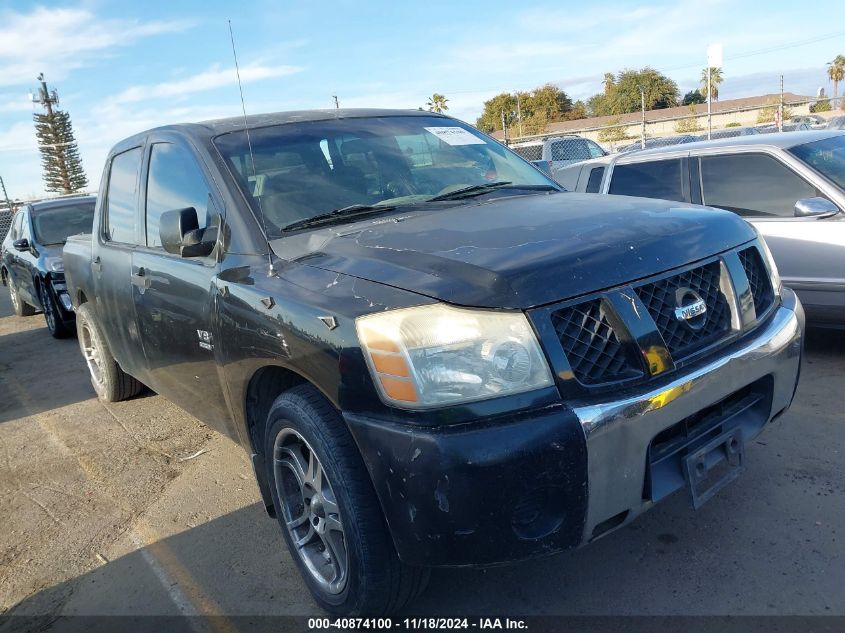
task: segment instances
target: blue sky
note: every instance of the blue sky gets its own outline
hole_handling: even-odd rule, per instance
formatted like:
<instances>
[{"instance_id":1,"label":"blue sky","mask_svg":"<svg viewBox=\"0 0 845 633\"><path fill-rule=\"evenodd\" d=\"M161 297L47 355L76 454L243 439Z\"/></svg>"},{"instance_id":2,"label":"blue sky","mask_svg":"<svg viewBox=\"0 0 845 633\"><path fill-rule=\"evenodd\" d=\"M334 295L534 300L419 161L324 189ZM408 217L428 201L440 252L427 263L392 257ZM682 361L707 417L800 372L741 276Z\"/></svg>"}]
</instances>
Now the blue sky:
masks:
<instances>
[{"instance_id":1,"label":"blue sky","mask_svg":"<svg viewBox=\"0 0 845 633\"><path fill-rule=\"evenodd\" d=\"M44 71L50 85L60 91L61 107L70 111L91 185L98 185L104 157L111 145L127 135L161 124L240 114L226 19L233 22L248 112L333 107L332 95L338 94L341 106L417 108L436 90L449 97L449 113L473 123L486 99L502 91L530 89L545 82L557 83L574 98L585 98L599 91L603 72L650 65L674 78L683 93L696 87L709 42L722 42L725 56L722 99L778 92L779 74L784 73L787 91L811 95L823 85L830 94L824 63L845 52L845 31L838 2L812 2L812 10L793 0L761 3L718 0L631 3L617 2L411 2L357 1L287 2L256 0L250 2L182 1L111 2L104 0L36 3L0 0L0 172L12 198L41 194L42 184L28 93L36 90L35 76Z\"/></svg>"}]
</instances>

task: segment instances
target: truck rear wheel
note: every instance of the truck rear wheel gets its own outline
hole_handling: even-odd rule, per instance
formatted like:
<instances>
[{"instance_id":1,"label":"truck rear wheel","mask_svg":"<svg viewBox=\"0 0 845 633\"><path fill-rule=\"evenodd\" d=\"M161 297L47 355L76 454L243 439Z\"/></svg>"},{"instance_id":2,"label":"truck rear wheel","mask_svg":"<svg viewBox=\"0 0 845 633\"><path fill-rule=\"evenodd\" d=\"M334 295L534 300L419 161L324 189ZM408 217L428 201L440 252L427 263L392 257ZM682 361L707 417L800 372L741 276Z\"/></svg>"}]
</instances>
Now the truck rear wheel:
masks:
<instances>
[{"instance_id":1,"label":"truck rear wheel","mask_svg":"<svg viewBox=\"0 0 845 633\"><path fill-rule=\"evenodd\" d=\"M277 518L293 558L315 600L329 613L346 616L374 616L390 614L421 593L428 581L429 570L405 565L398 558L366 468L351 436L338 412L313 386L305 384L297 386L279 396L273 404L268 417L265 447L267 474Z\"/></svg>"},{"instance_id":2,"label":"truck rear wheel","mask_svg":"<svg viewBox=\"0 0 845 633\"><path fill-rule=\"evenodd\" d=\"M137 395L143 388L143 384L122 370L111 354L100 329L96 321L90 304L84 303L77 309L77 333L81 350L89 370L92 384L99 398L107 402L117 402Z\"/></svg>"}]
</instances>

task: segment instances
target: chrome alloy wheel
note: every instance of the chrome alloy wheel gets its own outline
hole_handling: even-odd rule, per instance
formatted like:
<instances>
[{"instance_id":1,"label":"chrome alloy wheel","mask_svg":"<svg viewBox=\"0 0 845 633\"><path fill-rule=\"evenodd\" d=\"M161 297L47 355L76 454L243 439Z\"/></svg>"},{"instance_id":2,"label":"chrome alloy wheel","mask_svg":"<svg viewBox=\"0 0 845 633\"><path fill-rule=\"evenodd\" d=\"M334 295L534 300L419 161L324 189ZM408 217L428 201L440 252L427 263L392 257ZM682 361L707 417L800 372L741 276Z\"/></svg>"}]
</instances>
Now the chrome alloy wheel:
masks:
<instances>
[{"instance_id":1,"label":"chrome alloy wheel","mask_svg":"<svg viewBox=\"0 0 845 633\"><path fill-rule=\"evenodd\" d=\"M283 519L296 552L315 581L327 592L333 594L340 594L347 584L349 563L348 554L342 519L333 489L316 454L301 434L290 428L283 428L276 437L274 444L274 469L276 490L282 509Z\"/></svg>"},{"instance_id":2,"label":"chrome alloy wheel","mask_svg":"<svg viewBox=\"0 0 845 633\"><path fill-rule=\"evenodd\" d=\"M93 382L97 385L103 385L102 357L97 340L87 322L80 322L78 331L80 348L85 359Z\"/></svg>"},{"instance_id":3,"label":"chrome alloy wheel","mask_svg":"<svg viewBox=\"0 0 845 633\"><path fill-rule=\"evenodd\" d=\"M15 310L20 312L20 298L16 287L10 278L8 282L9 289L11 301Z\"/></svg>"},{"instance_id":4,"label":"chrome alloy wheel","mask_svg":"<svg viewBox=\"0 0 845 633\"><path fill-rule=\"evenodd\" d=\"M48 328L51 332L55 332L57 328L57 309L49 290L45 288L43 291L43 297L42 304L44 313Z\"/></svg>"}]
</instances>

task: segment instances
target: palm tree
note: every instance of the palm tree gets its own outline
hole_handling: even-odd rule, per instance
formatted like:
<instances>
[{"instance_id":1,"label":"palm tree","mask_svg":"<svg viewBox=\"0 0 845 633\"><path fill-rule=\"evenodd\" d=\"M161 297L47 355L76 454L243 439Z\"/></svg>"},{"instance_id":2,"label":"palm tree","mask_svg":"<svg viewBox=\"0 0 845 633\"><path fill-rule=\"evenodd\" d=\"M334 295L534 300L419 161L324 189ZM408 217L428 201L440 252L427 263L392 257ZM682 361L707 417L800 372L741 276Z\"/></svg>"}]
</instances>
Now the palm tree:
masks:
<instances>
[{"instance_id":1,"label":"palm tree","mask_svg":"<svg viewBox=\"0 0 845 633\"><path fill-rule=\"evenodd\" d=\"M448 99L443 95L438 93L434 93L429 99L426 105L427 105L428 110L437 113L441 113L449 109L447 105Z\"/></svg>"},{"instance_id":2,"label":"palm tree","mask_svg":"<svg viewBox=\"0 0 845 633\"><path fill-rule=\"evenodd\" d=\"M709 67L702 70L701 77L701 86L700 91L703 96L707 97L708 73L709 71L710 87L710 96L713 101L718 101L719 93L718 86L723 80L722 69L719 67Z\"/></svg>"},{"instance_id":3,"label":"palm tree","mask_svg":"<svg viewBox=\"0 0 845 633\"><path fill-rule=\"evenodd\" d=\"M838 84L845 79L845 56L841 55L837 55L832 62L827 63L828 75L829 79L833 82L833 95L834 103L836 103L838 96Z\"/></svg>"},{"instance_id":4,"label":"palm tree","mask_svg":"<svg viewBox=\"0 0 845 633\"><path fill-rule=\"evenodd\" d=\"M603 84L604 94L608 95L615 84L615 78L613 74L614 73L606 72L603 78Z\"/></svg>"}]
</instances>

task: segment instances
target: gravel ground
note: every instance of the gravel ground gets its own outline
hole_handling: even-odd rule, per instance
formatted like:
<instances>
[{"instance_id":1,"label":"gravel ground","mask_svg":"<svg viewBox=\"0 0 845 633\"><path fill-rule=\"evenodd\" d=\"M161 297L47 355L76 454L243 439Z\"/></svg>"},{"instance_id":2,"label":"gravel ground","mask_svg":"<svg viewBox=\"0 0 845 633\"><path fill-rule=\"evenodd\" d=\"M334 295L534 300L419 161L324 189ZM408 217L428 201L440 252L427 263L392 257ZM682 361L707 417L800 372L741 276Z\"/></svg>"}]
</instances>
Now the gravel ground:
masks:
<instances>
[{"instance_id":1,"label":"gravel ground","mask_svg":"<svg viewBox=\"0 0 845 633\"><path fill-rule=\"evenodd\" d=\"M219 615L318 614L286 552L278 527L263 512L245 452L162 398L148 392L129 402L105 405L96 401L75 339L56 341L48 335L41 316L12 317L6 289L1 288L0 305L0 613L127 615L210 614ZM413 614L472 615L593 614L845 614L845 332L810 332L799 395L791 411L748 447L746 474L696 513L678 493L627 527L586 548L522 565L484 570L436 570L426 594L409 609ZM237 623L222 617L215 628L236 631Z\"/></svg>"}]
</instances>

